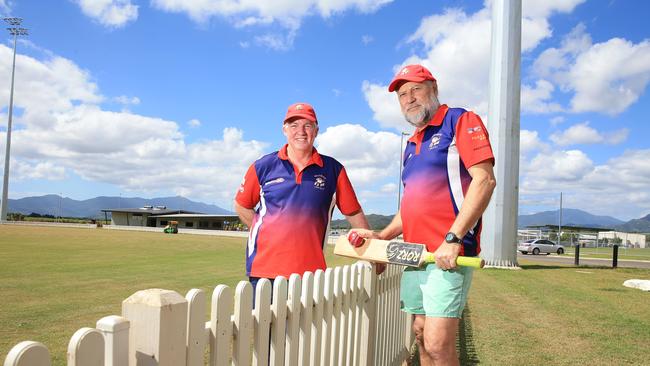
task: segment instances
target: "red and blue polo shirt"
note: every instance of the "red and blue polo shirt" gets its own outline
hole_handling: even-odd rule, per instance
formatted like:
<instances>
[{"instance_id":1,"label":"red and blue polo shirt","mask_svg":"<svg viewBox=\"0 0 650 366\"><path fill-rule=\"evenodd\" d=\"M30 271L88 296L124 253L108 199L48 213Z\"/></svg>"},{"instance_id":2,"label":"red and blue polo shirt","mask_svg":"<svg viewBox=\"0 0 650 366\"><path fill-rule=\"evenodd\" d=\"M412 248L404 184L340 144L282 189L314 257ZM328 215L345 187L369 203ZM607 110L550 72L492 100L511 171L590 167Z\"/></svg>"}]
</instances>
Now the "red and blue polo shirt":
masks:
<instances>
[{"instance_id":1,"label":"red and blue polo shirt","mask_svg":"<svg viewBox=\"0 0 650 366\"><path fill-rule=\"evenodd\" d=\"M487 130L478 115L460 108L450 108L446 105L441 105L428 125L410 137L404 152L402 181L405 188L401 204L401 213L404 241L422 243L427 245L427 251L434 252L444 240L459 211L472 178L467 169L476 164L494 159ZM464 237L460 255L475 256L480 253L480 240L481 222L480 218Z\"/></svg>"},{"instance_id":2,"label":"red and blue polo shirt","mask_svg":"<svg viewBox=\"0 0 650 366\"><path fill-rule=\"evenodd\" d=\"M246 265L247 275L253 277L274 278L281 275L288 278L292 273L302 274L307 271L313 271L326 268L323 250L326 239L326 232L335 204L344 215L352 215L358 212L361 208L343 165L333 158L318 153L314 147L310 162L301 172L289 161L286 144L282 149L262 157L250 166L235 198L238 204L246 208L256 209L249 235L246 253Z\"/></svg>"}]
</instances>

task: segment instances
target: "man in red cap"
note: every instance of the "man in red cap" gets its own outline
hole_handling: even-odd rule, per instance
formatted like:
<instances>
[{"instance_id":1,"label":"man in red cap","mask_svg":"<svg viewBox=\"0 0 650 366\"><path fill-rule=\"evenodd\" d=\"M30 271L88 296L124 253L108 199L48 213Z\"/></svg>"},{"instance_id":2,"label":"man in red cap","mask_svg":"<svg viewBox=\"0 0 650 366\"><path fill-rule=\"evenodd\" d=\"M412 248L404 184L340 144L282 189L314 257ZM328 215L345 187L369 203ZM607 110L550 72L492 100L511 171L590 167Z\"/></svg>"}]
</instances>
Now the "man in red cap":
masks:
<instances>
[{"instance_id":1,"label":"man in red cap","mask_svg":"<svg viewBox=\"0 0 650 366\"><path fill-rule=\"evenodd\" d=\"M242 222L250 228L246 256L246 271L254 287L260 277L272 279L278 276L288 277L294 273L301 274L326 268L323 251L327 238L326 233L335 204L354 228L370 228L343 165L331 157L319 154L313 145L319 129L315 112L312 106L306 103L294 103L288 109L281 128L288 141L280 150L261 157L250 166L235 197L234 207Z\"/></svg>"},{"instance_id":2,"label":"man in red cap","mask_svg":"<svg viewBox=\"0 0 650 366\"><path fill-rule=\"evenodd\" d=\"M402 181L404 188L400 209L390 224L378 234L367 230L358 230L359 236L392 239L402 233L405 241L426 244L427 250L435 255L436 263L417 269L406 269L402 275L401 293L402 309L414 315L413 327L422 365L459 365L455 341L460 319L465 305L472 277L472 268L456 266L456 259L459 255L476 256L480 253L481 216L488 204L496 184L493 171L494 159L487 131L478 115L460 108L453 108L439 104L437 83L430 71L422 65L408 65L399 70L388 87L389 92L396 92L401 110L405 118L415 129L404 150Z\"/></svg>"}]
</instances>

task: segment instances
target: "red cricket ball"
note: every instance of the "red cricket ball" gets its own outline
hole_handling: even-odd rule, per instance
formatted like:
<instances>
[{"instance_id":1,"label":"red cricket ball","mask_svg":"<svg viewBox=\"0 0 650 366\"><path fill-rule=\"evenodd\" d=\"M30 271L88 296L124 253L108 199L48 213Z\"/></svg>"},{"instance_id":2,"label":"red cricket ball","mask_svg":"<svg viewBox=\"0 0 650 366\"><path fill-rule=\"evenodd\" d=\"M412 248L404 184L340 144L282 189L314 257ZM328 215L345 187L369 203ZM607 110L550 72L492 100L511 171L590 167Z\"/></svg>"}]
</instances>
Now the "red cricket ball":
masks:
<instances>
[{"instance_id":1,"label":"red cricket ball","mask_svg":"<svg viewBox=\"0 0 650 366\"><path fill-rule=\"evenodd\" d=\"M353 231L351 231L348 235L348 240L351 245L355 247L359 247L363 245L365 242L365 238L361 237L357 232Z\"/></svg>"}]
</instances>

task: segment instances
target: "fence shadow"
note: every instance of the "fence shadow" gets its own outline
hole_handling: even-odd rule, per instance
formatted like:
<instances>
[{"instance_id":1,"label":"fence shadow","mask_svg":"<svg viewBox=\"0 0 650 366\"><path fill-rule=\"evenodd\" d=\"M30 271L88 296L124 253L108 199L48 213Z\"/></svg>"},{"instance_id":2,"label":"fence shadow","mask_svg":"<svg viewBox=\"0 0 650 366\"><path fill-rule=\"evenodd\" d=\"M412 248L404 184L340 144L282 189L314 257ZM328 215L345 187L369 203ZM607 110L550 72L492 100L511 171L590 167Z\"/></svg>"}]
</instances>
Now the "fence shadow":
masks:
<instances>
[{"instance_id":1,"label":"fence shadow","mask_svg":"<svg viewBox=\"0 0 650 366\"><path fill-rule=\"evenodd\" d=\"M473 332L471 318L471 312L469 304L465 307L459 326L459 331L457 339L457 349L459 356L460 365L466 366L471 365L478 365L480 362L476 349L473 336Z\"/></svg>"},{"instance_id":2,"label":"fence shadow","mask_svg":"<svg viewBox=\"0 0 650 366\"><path fill-rule=\"evenodd\" d=\"M470 308L468 303L464 310L459 325L459 329L456 344L460 366L469 366L481 364L474 342ZM418 347L414 341L411 347L409 356L405 363L408 366L420 366Z\"/></svg>"}]
</instances>

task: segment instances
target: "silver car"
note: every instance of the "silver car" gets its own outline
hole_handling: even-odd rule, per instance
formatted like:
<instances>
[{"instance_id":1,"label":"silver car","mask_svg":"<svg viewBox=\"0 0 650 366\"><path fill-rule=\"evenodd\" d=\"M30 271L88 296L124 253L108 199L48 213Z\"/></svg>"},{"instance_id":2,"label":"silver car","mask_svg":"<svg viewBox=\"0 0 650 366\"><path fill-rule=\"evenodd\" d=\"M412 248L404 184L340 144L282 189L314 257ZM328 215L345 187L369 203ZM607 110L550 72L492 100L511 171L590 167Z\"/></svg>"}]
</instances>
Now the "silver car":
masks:
<instances>
[{"instance_id":1,"label":"silver car","mask_svg":"<svg viewBox=\"0 0 650 366\"><path fill-rule=\"evenodd\" d=\"M564 247L549 240L543 239L531 239L519 243L517 250L524 254L531 253L535 255L542 253L546 253L547 255L551 253L556 253L560 255L564 253Z\"/></svg>"}]
</instances>

